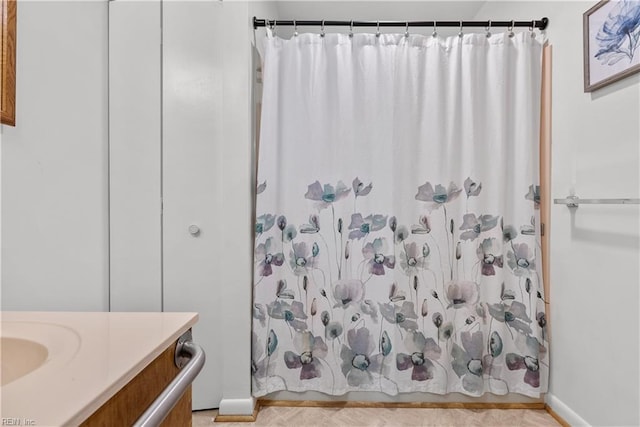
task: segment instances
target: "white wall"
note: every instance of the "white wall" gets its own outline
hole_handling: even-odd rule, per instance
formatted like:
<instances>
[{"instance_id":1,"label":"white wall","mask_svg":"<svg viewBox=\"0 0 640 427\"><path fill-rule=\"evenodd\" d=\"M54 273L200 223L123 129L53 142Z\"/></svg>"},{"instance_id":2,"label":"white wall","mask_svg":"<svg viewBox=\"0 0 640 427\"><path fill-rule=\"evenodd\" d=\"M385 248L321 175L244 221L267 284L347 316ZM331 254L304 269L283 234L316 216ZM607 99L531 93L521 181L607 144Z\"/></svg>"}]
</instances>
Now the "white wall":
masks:
<instances>
[{"instance_id":1,"label":"white wall","mask_svg":"<svg viewBox=\"0 0 640 427\"><path fill-rule=\"evenodd\" d=\"M19 4L17 28L17 78L16 127L2 126L2 310L106 310L108 306L107 141L107 2L28 2Z\"/></svg>"},{"instance_id":2,"label":"white wall","mask_svg":"<svg viewBox=\"0 0 640 427\"><path fill-rule=\"evenodd\" d=\"M563 205L553 205L551 212L551 278L550 289L551 355L550 404L572 424L586 423L603 426L639 424L639 295L640 219L638 206L582 206L573 212ZM640 74L635 75L591 94L583 93L582 13L594 5L594 1L554 1L550 2L488 2L477 14L477 19L524 19L550 17L548 36L553 48L552 198L564 198L572 190L582 198L640 197Z\"/></svg>"}]
</instances>

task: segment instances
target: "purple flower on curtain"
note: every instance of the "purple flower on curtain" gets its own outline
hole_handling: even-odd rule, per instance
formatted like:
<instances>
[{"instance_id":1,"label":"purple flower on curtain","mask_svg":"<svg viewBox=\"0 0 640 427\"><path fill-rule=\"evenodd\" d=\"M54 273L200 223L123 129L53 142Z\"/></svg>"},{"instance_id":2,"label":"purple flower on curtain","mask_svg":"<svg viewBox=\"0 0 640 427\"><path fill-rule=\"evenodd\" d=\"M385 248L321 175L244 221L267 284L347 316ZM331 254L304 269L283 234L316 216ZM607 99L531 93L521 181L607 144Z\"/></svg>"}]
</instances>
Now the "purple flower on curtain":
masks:
<instances>
[{"instance_id":1,"label":"purple flower on curtain","mask_svg":"<svg viewBox=\"0 0 640 427\"><path fill-rule=\"evenodd\" d=\"M541 345L537 338L530 336L526 336L524 340L519 340L516 344L520 354L512 353L507 353L505 357L506 366L510 370L518 370L525 369L524 382L535 388L539 387L540 383L539 360L540 355L546 354L547 349Z\"/></svg>"},{"instance_id":2,"label":"purple flower on curtain","mask_svg":"<svg viewBox=\"0 0 640 427\"><path fill-rule=\"evenodd\" d=\"M484 371L483 364L483 336L481 331L477 331L472 334L468 331L463 331L460 336L462 347L455 343L453 343L451 351L452 360L452 367L454 371L462 380L462 387L470 393L479 394L483 391L484 385L483 375Z\"/></svg>"},{"instance_id":3,"label":"purple flower on curtain","mask_svg":"<svg viewBox=\"0 0 640 427\"><path fill-rule=\"evenodd\" d=\"M526 199L534 202L534 205L535 209L539 209L540 205L541 196L540 195L540 186L538 185L531 185L530 184L528 193L525 196Z\"/></svg>"},{"instance_id":4,"label":"purple flower on curtain","mask_svg":"<svg viewBox=\"0 0 640 427\"><path fill-rule=\"evenodd\" d=\"M338 201L348 196L348 195L351 190L340 180L335 187L330 184L325 184L323 186L317 181L316 181L309 185L307 193L305 194L305 198L316 202L316 205L320 210L328 207L333 203Z\"/></svg>"},{"instance_id":5,"label":"purple flower on curtain","mask_svg":"<svg viewBox=\"0 0 640 427\"><path fill-rule=\"evenodd\" d=\"M308 275L308 272L316 267L318 262L318 256L313 254L312 250L308 246L306 242L302 242L298 243L294 243L293 248L290 252L289 259L289 263L295 275Z\"/></svg>"},{"instance_id":6,"label":"purple flower on curtain","mask_svg":"<svg viewBox=\"0 0 640 427\"><path fill-rule=\"evenodd\" d=\"M345 309L352 304L357 305L362 301L365 292L363 283L359 280L342 280L335 283L333 290L333 295L336 301L335 307L341 307Z\"/></svg>"},{"instance_id":7,"label":"purple flower on curtain","mask_svg":"<svg viewBox=\"0 0 640 427\"><path fill-rule=\"evenodd\" d=\"M414 303L409 301L403 301L402 305L398 306L397 304L385 303L378 303L382 317L388 322L392 324L396 324L403 329L410 331L414 331L418 329L417 321L417 315L414 307Z\"/></svg>"},{"instance_id":8,"label":"purple flower on curtain","mask_svg":"<svg viewBox=\"0 0 640 427\"><path fill-rule=\"evenodd\" d=\"M516 243L512 245L512 249L507 254L507 263L515 275L521 277L528 277L531 273L535 271L535 261L533 252L526 243Z\"/></svg>"},{"instance_id":9,"label":"purple flower on curtain","mask_svg":"<svg viewBox=\"0 0 640 427\"><path fill-rule=\"evenodd\" d=\"M266 232L274 226L276 217L274 215L268 214L264 214L256 218L255 230L256 234L260 234Z\"/></svg>"},{"instance_id":10,"label":"purple flower on curtain","mask_svg":"<svg viewBox=\"0 0 640 427\"><path fill-rule=\"evenodd\" d=\"M382 354L373 354L376 344L370 331L365 326L357 329L352 329L347 332L347 344L342 344L340 355L342 361L341 366L342 372L346 379L349 386L358 386L370 384L374 381L371 372L379 372L383 358Z\"/></svg>"},{"instance_id":11,"label":"purple flower on curtain","mask_svg":"<svg viewBox=\"0 0 640 427\"><path fill-rule=\"evenodd\" d=\"M297 331L307 330L307 323L303 320L307 319L307 315L305 314L303 304L298 301L293 301L289 303L285 301L277 300L267 304L267 312L270 317L274 319L284 320Z\"/></svg>"},{"instance_id":12,"label":"purple flower on curtain","mask_svg":"<svg viewBox=\"0 0 640 427\"><path fill-rule=\"evenodd\" d=\"M595 56L602 63L610 66L615 64L625 58L632 62L636 51L640 43L640 3L636 0L624 0L617 3L612 9L603 25L600 29L596 37L599 49Z\"/></svg>"},{"instance_id":13,"label":"purple flower on curtain","mask_svg":"<svg viewBox=\"0 0 640 427\"><path fill-rule=\"evenodd\" d=\"M526 369L524 377L524 382L535 388L539 387L540 383L539 363L538 359L528 356L523 356L513 353L507 353L505 359L508 370L515 370Z\"/></svg>"},{"instance_id":14,"label":"purple flower on curtain","mask_svg":"<svg viewBox=\"0 0 640 427\"><path fill-rule=\"evenodd\" d=\"M322 366L320 359L326 357L328 350L326 343L319 337L314 337L311 332L306 331L301 333L297 333L292 342L297 353L290 351L286 351L284 355L284 359L286 366L290 369L300 369L300 380L306 380L321 377Z\"/></svg>"},{"instance_id":15,"label":"purple flower on curtain","mask_svg":"<svg viewBox=\"0 0 640 427\"><path fill-rule=\"evenodd\" d=\"M372 188L372 183L370 183L366 186L360 181L358 177L357 177L353 180L352 185L355 197L364 196L368 195L371 192Z\"/></svg>"},{"instance_id":16,"label":"purple flower on curtain","mask_svg":"<svg viewBox=\"0 0 640 427\"><path fill-rule=\"evenodd\" d=\"M446 291L446 295L449 302L448 308L452 307L456 309L464 307L470 307L479 301L478 285L476 283L462 280L447 283Z\"/></svg>"},{"instance_id":17,"label":"purple flower on curtain","mask_svg":"<svg viewBox=\"0 0 640 427\"><path fill-rule=\"evenodd\" d=\"M419 187L415 199L421 201L427 202L431 210L436 209L445 204L456 199L462 190L457 187L455 183L451 182L447 188L440 184L436 185L435 190L430 182L427 182Z\"/></svg>"},{"instance_id":18,"label":"purple flower on curtain","mask_svg":"<svg viewBox=\"0 0 640 427\"><path fill-rule=\"evenodd\" d=\"M412 372L411 379L415 381L425 381L433 378L435 369L432 360L438 360L441 354L441 349L437 343L431 338L426 338L422 332L414 332L406 335L404 341L405 347L410 354L398 353L396 357L396 365L398 370L403 371L412 368Z\"/></svg>"},{"instance_id":19,"label":"purple flower on curtain","mask_svg":"<svg viewBox=\"0 0 640 427\"><path fill-rule=\"evenodd\" d=\"M414 276L418 274L420 269L426 268L426 263L427 257L422 254L424 254L423 247L418 247L417 242L413 242L404 245L404 251L401 251L400 258L400 265L407 276Z\"/></svg>"},{"instance_id":20,"label":"purple flower on curtain","mask_svg":"<svg viewBox=\"0 0 640 427\"><path fill-rule=\"evenodd\" d=\"M363 255L369 266L369 272L374 275L385 275L385 267L392 269L395 267L395 257L392 255L385 255L388 249L388 246L385 238L376 238L373 242L367 243L362 250Z\"/></svg>"},{"instance_id":21,"label":"purple flower on curtain","mask_svg":"<svg viewBox=\"0 0 640 427\"><path fill-rule=\"evenodd\" d=\"M464 188L468 198L473 196L477 196L480 194L482 187L482 183L477 182L468 177L464 182Z\"/></svg>"},{"instance_id":22,"label":"purple flower on curtain","mask_svg":"<svg viewBox=\"0 0 640 427\"><path fill-rule=\"evenodd\" d=\"M388 216L384 216L380 214L370 215L364 218L360 213L354 213L351 217L351 223L348 228L352 230L349 234L349 239L361 239L371 232L383 229L386 225Z\"/></svg>"},{"instance_id":23,"label":"purple flower on curtain","mask_svg":"<svg viewBox=\"0 0 640 427\"><path fill-rule=\"evenodd\" d=\"M479 237L481 233L488 231L496 227L498 222L499 217L491 215L485 214L478 217L473 213L463 215L463 223L459 229L465 231L459 236L463 240L472 241Z\"/></svg>"},{"instance_id":24,"label":"purple flower on curtain","mask_svg":"<svg viewBox=\"0 0 640 427\"><path fill-rule=\"evenodd\" d=\"M269 237L265 242L258 245L255 250L255 258L258 263L258 275L265 277L269 276L273 273L272 265L278 266L282 266L284 262L284 254L280 253L271 253L272 242L273 238Z\"/></svg>"},{"instance_id":25,"label":"purple flower on curtain","mask_svg":"<svg viewBox=\"0 0 640 427\"><path fill-rule=\"evenodd\" d=\"M495 267L503 268L503 256L495 238L484 239L478 247L476 251L477 256L481 263L481 274L485 276L493 276L496 274Z\"/></svg>"}]
</instances>

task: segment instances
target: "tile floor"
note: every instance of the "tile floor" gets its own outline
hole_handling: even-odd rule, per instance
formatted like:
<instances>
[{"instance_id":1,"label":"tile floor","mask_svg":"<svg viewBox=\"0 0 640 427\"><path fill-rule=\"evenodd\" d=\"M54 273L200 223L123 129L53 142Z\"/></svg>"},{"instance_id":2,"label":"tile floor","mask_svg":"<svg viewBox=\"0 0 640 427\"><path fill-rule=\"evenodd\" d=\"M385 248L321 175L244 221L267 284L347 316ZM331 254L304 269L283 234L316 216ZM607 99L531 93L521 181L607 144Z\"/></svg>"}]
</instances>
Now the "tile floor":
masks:
<instances>
[{"instance_id":1,"label":"tile floor","mask_svg":"<svg viewBox=\"0 0 640 427\"><path fill-rule=\"evenodd\" d=\"M286 427L331 426L357 427L364 426L466 426L515 427L560 426L545 410L524 410L512 409L508 410L490 409L486 410L460 409L420 409L398 408L301 408L279 407L263 407L258 414L256 422L252 423L214 423L213 420L217 414L217 410L203 411L197 411L193 413L193 427L217 426L221 427L278 426Z\"/></svg>"}]
</instances>

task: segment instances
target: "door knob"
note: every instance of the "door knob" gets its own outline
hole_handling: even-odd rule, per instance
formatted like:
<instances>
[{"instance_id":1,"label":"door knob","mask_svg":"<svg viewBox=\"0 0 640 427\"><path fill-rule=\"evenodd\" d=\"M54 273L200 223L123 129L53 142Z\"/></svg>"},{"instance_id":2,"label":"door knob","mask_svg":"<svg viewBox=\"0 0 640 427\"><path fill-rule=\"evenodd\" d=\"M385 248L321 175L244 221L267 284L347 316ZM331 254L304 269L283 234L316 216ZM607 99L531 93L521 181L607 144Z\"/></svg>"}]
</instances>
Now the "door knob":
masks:
<instances>
[{"instance_id":1,"label":"door knob","mask_svg":"<svg viewBox=\"0 0 640 427\"><path fill-rule=\"evenodd\" d=\"M200 233L200 229L197 225L193 224L188 227L189 234L190 233L193 237L197 237Z\"/></svg>"}]
</instances>

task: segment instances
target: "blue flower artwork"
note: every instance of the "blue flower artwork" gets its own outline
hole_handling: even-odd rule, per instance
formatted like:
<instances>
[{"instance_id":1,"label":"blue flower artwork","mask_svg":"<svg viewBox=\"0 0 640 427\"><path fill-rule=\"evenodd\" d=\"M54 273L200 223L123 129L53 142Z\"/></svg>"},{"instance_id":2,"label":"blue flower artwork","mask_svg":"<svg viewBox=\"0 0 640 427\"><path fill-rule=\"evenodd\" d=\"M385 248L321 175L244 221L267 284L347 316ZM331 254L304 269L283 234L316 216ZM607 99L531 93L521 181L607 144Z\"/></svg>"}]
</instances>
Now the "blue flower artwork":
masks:
<instances>
[{"instance_id":1,"label":"blue flower artwork","mask_svg":"<svg viewBox=\"0 0 640 427\"><path fill-rule=\"evenodd\" d=\"M617 3L615 7L610 11L607 18L599 30L596 37L598 44L598 50L595 56L602 64L613 65L624 59L631 63L637 53L638 47L640 43L640 1L636 0L624 0Z\"/></svg>"}]
</instances>

